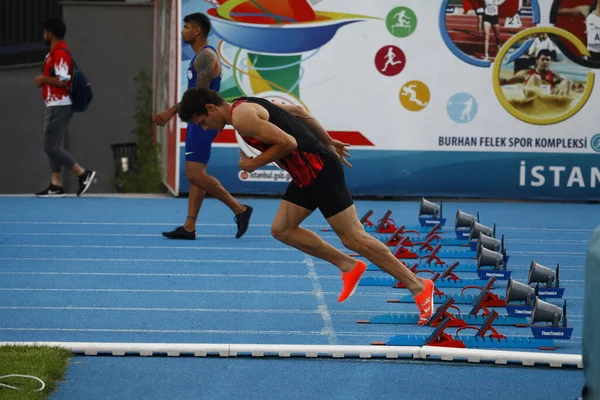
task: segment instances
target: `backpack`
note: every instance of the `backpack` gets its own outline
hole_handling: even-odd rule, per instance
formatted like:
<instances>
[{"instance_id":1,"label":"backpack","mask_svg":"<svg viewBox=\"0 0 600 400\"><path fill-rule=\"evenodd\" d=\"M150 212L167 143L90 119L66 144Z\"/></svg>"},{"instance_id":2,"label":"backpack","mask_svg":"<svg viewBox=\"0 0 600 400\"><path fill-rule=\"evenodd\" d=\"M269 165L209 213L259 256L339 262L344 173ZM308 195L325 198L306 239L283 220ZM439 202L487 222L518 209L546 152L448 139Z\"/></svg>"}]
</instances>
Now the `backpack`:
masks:
<instances>
[{"instance_id":1,"label":"backpack","mask_svg":"<svg viewBox=\"0 0 600 400\"><path fill-rule=\"evenodd\" d=\"M85 75L77 65L75 61L72 57L68 49L64 48L60 48L56 50L62 50L66 52L70 55L73 66L72 78L68 89L70 98L71 98L73 111L78 112L82 112L87 109L93 98L93 92L90 83Z\"/></svg>"}]
</instances>

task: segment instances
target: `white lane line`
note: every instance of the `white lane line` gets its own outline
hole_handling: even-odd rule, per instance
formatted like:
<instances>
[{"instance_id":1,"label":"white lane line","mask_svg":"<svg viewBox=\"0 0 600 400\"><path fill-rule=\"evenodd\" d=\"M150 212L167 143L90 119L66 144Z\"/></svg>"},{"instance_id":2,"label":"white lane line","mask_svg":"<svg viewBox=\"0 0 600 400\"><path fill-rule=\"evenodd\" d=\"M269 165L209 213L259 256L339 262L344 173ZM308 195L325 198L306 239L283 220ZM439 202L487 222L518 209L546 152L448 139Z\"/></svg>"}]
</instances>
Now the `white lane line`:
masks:
<instances>
[{"instance_id":1,"label":"white lane line","mask_svg":"<svg viewBox=\"0 0 600 400\"><path fill-rule=\"evenodd\" d=\"M207 273L201 274L162 273L143 273L101 272L33 272L11 271L0 271L0 275L45 275L90 276L129 276L152 277L199 277L240 278L292 279L308 279L307 275L272 274L239 274L215 273L211 274ZM332 279L333 275L327 278Z\"/></svg>"},{"instance_id":2,"label":"white lane line","mask_svg":"<svg viewBox=\"0 0 600 400\"><path fill-rule=\"evenodd\" d=\"M585 252L550 252L538 251L534 252L530 251L510 251L512 252L507 252L509 256L513 254L524 255L539 255L560 256L584 256L588 254Z\"/></svg>"},{"instance_id":3,"label":"white lane line","mask_svg":"<svg viewBox=\"0 0 600 400\"><path fill-rule=\"evenodd\" d=\"M47 244L1 244L0 248L58 248L105 249L154 249L177 250L224 250L229 251L233 250L252 251L272 251L295 252L299 252L299 250L288 247L263 247L255 246L251 247L221 246L146 246L124 245L69 245ZM545 252L541 251L537 252L525 251L512 251L508 255L537 255L560 256L586 256L587 252ZM450 256L444 258L453 258Z\"/></svg>"},{"instance_id":4,"label":"white lane line","mask_svg":"<svg viewBox=\"0 0 600 400\"><path fill-rule=\"evenodd\" d=\"M328 337L328 344L333 345L337 345L337 339L333 323L318 276L316 272L314 261L308 254L305 254L304 261L308 269L308 277L310 278L314 294L317 300L318 311L323 321L324 326L321 332Z\"/></svg>"},{"instance_id":5,"label":"white lane line","mask_svg":"<svg viewBox=\"0 0 600 400\"><path fill-rule=\"evenodd\" d=\"M0 271L0 275L45 275L90 276L125 276L148 277L201 277L244 278L291 279L307 279L306 275L280 274L215 274L217 273L210 274L206 273L202 274L172 273L138 273L116 272L65 272L47 271L41 272L7 271ZM318 279L335 280L340 280L339 275L320 275ZM584 283L586 280L575 280L561 279L560 283Z\"/></svg>"},{"instance_id":6,"label":"white lane line","mask_svg":"<svg viewBox=\"0 0 600 400\"><path fill-rule=\"evenodd\" d=\"M180 222L133 222L121 221L119 222L99 221L13 221L0 221L0 224L17 225L87 225L110 226L175 226L180 225ZM553 227L509 227L497 226L497 231L501 231L506 230L510 231L553 232L568 232L573 233L577 232L586 233L592 233L595 228L575 228ZM195 226L220 227L237 227L232 223L200 223ZM304 224L303 227L308 227L329 228L328 224ZM252 224L252 226L259 227L271 227L273 224ZM444 228L449 231L454 229L451 225ZM416 226L417 222L409 226Z\"/></svg>"},{"instance_id":7,"label":"white lane line","mask_svg":"<svg viewBox=\"0 0 600 400\"><path fill-rule=\"evenodd\" d=\"M84 233L46 232L0 232L0 236L60 236L105 237L153 237L162 238L160 233L141 234L137 233ZM196 237L221 238L232 238L234 235L214 234L200 234L196 233ZM255 235L245 234L244 238L272 238L272 235Z\"/></svg>"},{"instance_id":8,"label":"white lane line","mask_svg":"<svg viewBox=\"0 0 600 400\"><path fill-rule=\"evenodd\" d=\"M193 329L185 330L133 329L85 328L34 328L12 327L1 327L0 331L21 331L44 332L83 332L106 333L166 333L187 334L191 333L196 334L223 334L246 335L285 335L308 336L322 336L321 331L294 331L272 330L197 330ZM353 332L338 332L337 335L347 337L388 337L394 334L390 332ZM580 336L571 336L570 343L578 343L583 338ZM407 332L407 335L419 335L422 331ZM532 336L522 335L511 335L511 337L520 337L529 338Z\"/></svg>"},{"instance_id":9,"label":"white lane line","mask_svg":"<svg viewBox=\"0 0 600 400\"><path fill-rule=\"evenodd\" d=\"M267 314L322 314L321 309L313 310L291 309L232 309L224 308L220 309L206 308L187 308L157 307L96 307L74 306L0 306L0 310L41 310L64 311L96 311L143 312L179 312L210 313L222 313ZM328 310L329 319L329 323L332 323L331 315L352 315L357 316L386 314L403 315L418 315L414 312L394 312L378 310L338 310L336 311ZM583 315L569 315L569 319L582 319ZM322 330L323 334L328 334Z\"/></svg>"},{"instance_id":10,"label":"white lane line","mask_svg":"<svg viewBox=\"0 0 600 400\"><path fill-rule=\"evenodd\" d=\"M181 224L181 222L109 222L73 221L0 221L0 224L17 225L66 225L101 226L177 226ZM230 223L199 223L195 226L216 227L237 227L237 225ZM273 224L257 224L253 223L251 227L271 227ZM307 224L302 227L328 227L328 225L315 225Z\"/></svg>"},{"instance_id":11,"label":"white lane line","mask_svg":"<svg viewBox=\"0 0 600 400\"><path fill-rule=\"evenodd\" d=\"M128 233L124 232L118 233L100 233L66 232L0 232L0 236L52 236L70 236L93 237L150 237L161 238L162 236L158 233ZM505 239L505 243L524 244L547 244L574 245L589 246L589 240L572 240L550 239ZM232 234L204 234L196 233L196 237L207 238L231 238ZM252 238L273 239L271 235L259 235L245 234L244 238ZM320 234L319 237L326 239L340 239L335 235L328 235ZM371 233L375 236L382 235L375 233Z\"/></svg>"},{"instance_id":12,"label":"white lane line","mask_svg":"<svg viewBox=\"0 0 600 400\"><path fill-rule=\"evenodd\" d=\"M141 262L164 263L227 263L246 264L250 263L257 264L304 264L304 261L292 261L256 260L214 260L192 259L152 259L130 258L59 258L41 257L37 258L33 257L1 257L0 261L68 261L91 262Z\"/></svg>"},{"instance_id":13,"label":"white lane line","mask_svg":"<svg viewBox=\"0 0 600 400\"><path fill-rule=\"evenodd\" d=\"M6 288L0 288L0 291L17 291L24 292L28 291L59 292L85 292L130 293L201 293L224 294L247 294L270 295L314 295L314 291L274 291L252 290L212 290L190 289L118 289L96 288ZM394 297L403 293L386 292L356 293L352 296L365 297ZM340 292L323 292L324 295L338 296ZM563 297L568 300L575 299L582 299L585 297L568 296Z\"/></svg>"},{"instance_id":14,"label":"white lane line","mask_svg":"<svg viewBox=\"0 0 600 400\"><path fill-rule=\"evenodd\" d=\"M52 248L56 249L60 248L73 249L73 248L90 249L154 249L177 250L224 250L229 251L233 250L252 251L271 251L300 252L296 249L287 247L279 247L275 248L269 247L259 247L255 246L251 247L245 247L209 246L146 246L124 245L69 245L47 244L1 244L0 248Z\"/></svg>"}]
</instances>

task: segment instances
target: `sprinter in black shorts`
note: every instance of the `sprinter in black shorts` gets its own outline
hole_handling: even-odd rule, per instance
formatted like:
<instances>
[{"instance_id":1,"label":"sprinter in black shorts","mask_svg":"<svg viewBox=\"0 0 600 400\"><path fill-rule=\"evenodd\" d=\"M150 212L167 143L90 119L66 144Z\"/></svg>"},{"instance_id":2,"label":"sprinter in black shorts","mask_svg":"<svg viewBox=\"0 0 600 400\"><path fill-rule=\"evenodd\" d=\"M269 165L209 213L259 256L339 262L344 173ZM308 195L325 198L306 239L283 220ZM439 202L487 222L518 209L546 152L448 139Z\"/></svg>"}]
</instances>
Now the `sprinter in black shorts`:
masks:
<instances>
[{"instance_id":1,"label":"sprinter in black shorts","mask_svg":"<svg viewBox=\"0 0 600 400\"><path fill-rule=\"evenodd\" d=\"M178 115L185 122L192 122L206 129L222 130L227 125L231 125L249 145L262 152L259 156L252 158L240 151L239 168L247 172L252 172L262 166L274 162L287 171L292 178L272 225L272 234L277 240L311 255L334 264L342 272L343 288L337 301L342 302L352 295L367 265L363 262L356 260L330 245L315 233L299 226L318 207L345 247L361 255L404 284L414 296L420 312L419 326L425 324L431 316L434 309L432 281L418 277L393 255L386 245L364 231L345 183L343 163L351 167L347 160L347 144L330 138L327 132L316 119L299 107L276 105L264 99L253 97L238 98L232 103L226 102L217 92L202 88L193 88L186 91L179 105Z\"/></svg>"}]
</instances>

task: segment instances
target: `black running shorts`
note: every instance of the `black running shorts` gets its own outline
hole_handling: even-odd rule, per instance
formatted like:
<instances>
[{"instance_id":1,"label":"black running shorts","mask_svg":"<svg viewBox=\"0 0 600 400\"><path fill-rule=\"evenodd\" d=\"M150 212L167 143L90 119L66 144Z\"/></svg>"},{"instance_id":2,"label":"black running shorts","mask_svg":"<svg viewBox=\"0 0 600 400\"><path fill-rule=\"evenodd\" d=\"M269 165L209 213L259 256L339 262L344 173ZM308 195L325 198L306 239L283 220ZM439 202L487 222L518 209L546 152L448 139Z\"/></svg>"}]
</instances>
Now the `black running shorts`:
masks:
<instances>
[{"instance_id":1,"label":"black running shorts","mask_svg":"<svg viewBox=\"0 0 600 400\"><path fill-rule=\"evenodd\" d=\"M491 16L491 15L484 14L483 17L483 21L486 22L490 23L492 25L498 25L499 23L499 19L498 15Z\"/></svg>"},{"instance_id":2,"label":"black running shorts","mask_svg":"<svg viewBox=\"0 0 600 400\"><path fill-rule=\"evenodd\" d=\"M327 219L345 210L353 204L353 201L346 186L343 165L336 155L326 155L320 154L324 161L324 165L322 170L312 185L308 187L300 187L292 181L288 186L282 199L299 206L313 211L318 208L321 212L323 216Z\"/></svg>"}]
</instances>

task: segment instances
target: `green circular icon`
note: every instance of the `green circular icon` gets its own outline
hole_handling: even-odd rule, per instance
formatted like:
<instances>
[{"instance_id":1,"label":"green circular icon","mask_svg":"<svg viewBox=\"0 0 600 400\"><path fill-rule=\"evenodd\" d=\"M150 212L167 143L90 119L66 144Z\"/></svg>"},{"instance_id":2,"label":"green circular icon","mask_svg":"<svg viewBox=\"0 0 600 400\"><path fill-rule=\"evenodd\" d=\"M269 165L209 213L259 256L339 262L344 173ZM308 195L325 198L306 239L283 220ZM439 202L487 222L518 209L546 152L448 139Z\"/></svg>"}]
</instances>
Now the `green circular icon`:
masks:
<instances>
[{"instance_id":1,"label":"green circular icon","mask_svg":"<svg viewBox=\"0 0 600 400\"><path fill-rule=\"evenodd\" d=\"M396 7L388 13L386 20L386 25L389 32L394 36L402 38L409 36L416 30L417 22L416 14L410 9L406 7Z\"/></svg>"}]
</instances>

